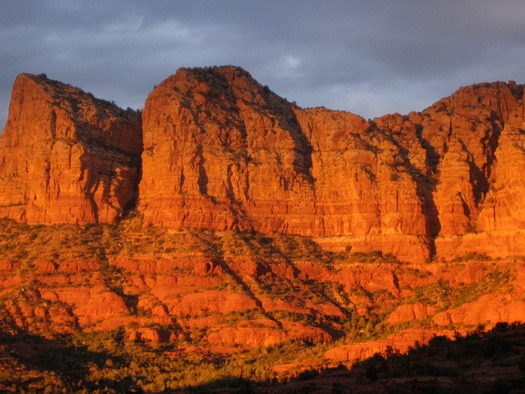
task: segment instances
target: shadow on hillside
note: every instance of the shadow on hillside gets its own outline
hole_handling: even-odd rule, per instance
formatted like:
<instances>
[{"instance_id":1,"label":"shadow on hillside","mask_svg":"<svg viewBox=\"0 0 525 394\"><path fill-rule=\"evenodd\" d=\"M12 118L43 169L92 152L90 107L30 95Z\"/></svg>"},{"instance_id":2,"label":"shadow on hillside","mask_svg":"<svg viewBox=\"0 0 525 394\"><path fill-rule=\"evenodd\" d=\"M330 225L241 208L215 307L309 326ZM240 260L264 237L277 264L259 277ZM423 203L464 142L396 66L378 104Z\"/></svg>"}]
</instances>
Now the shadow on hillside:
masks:
<instances>
[{"instance_id":1,"label":"shadow on hillside","mask_svg":"<svg viewBox=\"0 0 525 394\"><path fill-rule=\"evenodd\" d=\"M42 379L42 372L47 372L49 376L57 376L68 389L79 388L79 383L90 392L101 389L113 392L131 392L134 384L130 378L101 379L95 380L86 378L93 373L92 369L100 369L110 365L119 365L125 361L121 357L115 356L103 351L90 351L84 346L75 346L64 341L46 339L42 337L23 333L16 335L10 335L3 333L0 337L0 344L2 348L0 354L0 369L4 368L4 363L16 366L15 370L24 372L18 376L11 376L12 380L26 373L27 377L26 381L38 387L37 380ZM0 385L7 383L5 375L0 377ZM46 385L45 381L39 383Z\"/></svg>"},{"instance_id":2,"label":"shadow on hillside","mask_svg":"<svg viewBox=\"0 0 525 394\"><path fill-rule=\"evenodd\" d=\"M117 330L100 334L83 334L82 339L71 342L50 340L26 334L12 335L0 334L0 386L2 390L14 392L19 388L32 393L49 389L48 380L57 377L61 381L53 387L59 392L106 392L110 393L143 392L212 393L443 393L525 393L525 325L500 323L493 329L486 332L479 329L467 335L457 335L451 339L440 336L435 337L425 346L417 345L406 354L398 354L391 350L382 355L377 354L366 360L356 363L349 369L342 365L338 367L321 371L305 370L293 379L285 382L261 382L240 378L226 378L177 391L168 391L160 386L143 385L135 370L129 368L131 354L121 350L123 331ZM153 381L163 376L154 374L174 372L176 358L161 368L154 368L156 358L152 358L144 365ZM84 340L89 341L89 348L83 344Z\"/></svg>"},{"instance_id":3,"label":"shadow on hillside","mask_svg":"<svg viewBox=\"0 0 525 394\"><path fill-rule=\"evenodd\" d=\"M205 385L176 392L185 393L375 393L496 393L500 394L525 392L525 325L500 323L490 331L477 330L466 335L457 335L452 339L442 336L436 336L425 346L417 345L406 354L396 354L393 350L383 355L377 354L370 358L356 363L349 369L342 365L338 367L322 371L308 370L301 372L294 380L278 383L263 383L242 379L224 379Z\"/></svg>"}]
</instances>

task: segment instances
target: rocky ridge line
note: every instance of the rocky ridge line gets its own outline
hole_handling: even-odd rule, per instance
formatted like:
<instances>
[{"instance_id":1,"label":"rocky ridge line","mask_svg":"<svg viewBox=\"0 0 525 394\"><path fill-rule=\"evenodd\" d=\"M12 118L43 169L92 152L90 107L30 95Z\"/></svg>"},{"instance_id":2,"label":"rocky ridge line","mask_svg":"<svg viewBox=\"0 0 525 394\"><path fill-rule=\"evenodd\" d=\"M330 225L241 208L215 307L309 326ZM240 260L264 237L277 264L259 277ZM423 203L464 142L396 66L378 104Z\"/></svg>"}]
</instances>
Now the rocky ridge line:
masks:
<instances>
[{"instance_id":1,"label":"rocky ridge line","mask_svg":"<svg viewBox=\"0 0 525 394\"><path fill-rule=\"evenodd\" d=\"M302 109L276 95L258 83L245 71L235 66L203 69L182 69L159 85L147 99L143 115L144 149L139 209L148 223L178 228L251 229L267 233L277 232L312 236L324 246L341 249L347 246L360 253L378 249L408 261L424 261L430 258L445 258L476 251L496 257L523 253L522 208L520 167L523 160L521 131L524 123L523 87L512 82L479 84L464 88L419 113L386 115L369 122L357 115L320 108Z\"/></svg>"},{"instance_id":2,"label":"rocky ridge line","mask_svg":"<svg viewBox=\"0 0 525 394\"><path fill-rule=\"evenodd\" d=\"M501 82L478 84L463 88L419 113L385 115L370 122L354 114L320 108L302 109L273 93L240 67L184 68L161 83L147 97L141 123L137 113L125 111L61 83L23 73L15 83L8 120L0 144L0 215L31 223L117 223L140 197L137 210L147 223L174 228L198 228L216 230L254 230L269 234L276 232L312 236L325 248L363 252L380 250L407 261L422 261L478 252L494 257L523 254L525 248L523 182L522 177L525 123L523 85Z\"/></svg>"}]
</instances>

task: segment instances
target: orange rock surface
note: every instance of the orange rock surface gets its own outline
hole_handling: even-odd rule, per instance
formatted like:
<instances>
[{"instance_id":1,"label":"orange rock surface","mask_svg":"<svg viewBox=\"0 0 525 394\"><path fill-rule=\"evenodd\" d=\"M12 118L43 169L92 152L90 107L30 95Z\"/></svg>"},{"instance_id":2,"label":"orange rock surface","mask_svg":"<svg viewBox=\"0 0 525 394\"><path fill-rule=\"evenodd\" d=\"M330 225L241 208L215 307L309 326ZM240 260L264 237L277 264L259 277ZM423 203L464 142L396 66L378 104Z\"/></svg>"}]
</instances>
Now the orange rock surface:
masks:
<instances>
[{"instance_id":1,"label":"orange rock surface","mask_svg":"<svg viewBox=\"0 0 525 394\"><path fill-rule=\"evenodd\" d=\"M356 115L321 108L302 109L277 96L257 82L244 70L231 66L205 69L182 69L161 83L148 97L144 111L144 147L139 209L147 222L179 228L242 229L314 236L323 244L336 249L350 245L356 251L382 250L404 260L421 262L433 257L448 258L474 250L496 256L521 253L524 243L521 232L521 183L518 174L522 158L520 129L524 120L523 87L511 82L474 85L460 90L420 113L386 115L370 122Z\"/></svg>"},{"instance_id":2,"label":"orange rock surface","mask_svg":"<svg viewBox=\"0 0 525 394\"><path fill-rule=\"evenodd\" d=\"M332 362L336 361L343 362L353 362L371 357L375 354L381 354L386 356L390 352L405 354L409 349L415 347L416 344L423 345L427 344L435 335L442 335L452 337L452 333L447 331L440 332L423 329L410 329L395 333L384 339L379 340L375 340L332 348L325 353L324 357Z\"/></svg>"},{"instance_id":3,"label":"orange rock surface","mask_svg":"<svg viewBox=\"0 0 525 394\"><path fill-rule=\"evenodd\" d=\"M429 259L448 259L474 252L500 257L525 253L525 207L522 176L525 117L523 86L512 82L483 83L463 88L419 113L387 115L368 121L354 114L321 108L301 109L262 86L240 67L227 66L179 70L156 87L146 99L142 122L135 111L125 111L80 90L40 76L21 74L14 84L8 120L0 142L0 215L31 223L116 223L136 204L146 223L174 228L254 230L269 234L276 232L312 236L323 246L338 251L351 246L353 252L383 251L404 261L423 262Z\"/></svg>"},{"instance_id":4,"label":"orange rock surface","mask_svg":"<svg viewBox=\"0 0 525 394\"><path fill-rule=\"evenodd\" d=\"M133 111L125 111L108 102L96 99L91 95L71 86L47 79L44 75L20 74L14 83L8 119L0 141L0 215L31 223L94 223L101 222L114 223L121 219L135 202L140 171L140 154L142 150L140 115Z\"/></svg>"},{"instance_id":5,"label":"orange rock surface","mask_svg":"<svg viewBox=\"0 0 525 394\"><path fill-rule=\"evenodd\" d=\"M354 114L320 108L300 109L258 83L243 69L228 67L180 70L153 90L146 101L143 117L46 77L21 74L15 82L8 120L0 140L0 329L5 335L27 334L51 338L72 334L114 331L128 341L182 355L198 354L246 355L251 348L292 344L297 340L323 345L323 352L304 360L281 360L283 371L310 364L315 368L345 364L379 353L404 352L439 335L450 336L503 322L525 322L525 183L522 174L525 163L525 105L522 85L498 82L464 87L419 113L385 115L369 122Z\"/></svg>"},{"instance_id":6,"label":"orange rock surface","mask_svg":"<svg viewBox=\"0 0 525 394\"><path fill-rule=\"evenodd\" d=\"M186 230L178 231L160 227L144 227L139 219L128 219L115 226L27 226L3 219L0 234L0 249L5 257L0 262L0 318L4 332L26 332L47 337L64 334L122 329L126 340L145 344L171 346L178 349L195 344L209 352L222 348L234 353L255 347L275 345L295 340L326 344L325 361L329 363L349 362L387 351L404 352L418 343L425 344L435 335L450 335L450 330L465 332L476 329L480 324L489 328L500 322L525 321L525 272L523 259L503 259L499 261L465 261L454 263L401 264L380 258L376 261L361 261L355 256L334 255L323 251L306 238L281 236L268 237L261 234ZM64 249L61 240L66 240L70 246Z\"/></svg>"}]
</instances>

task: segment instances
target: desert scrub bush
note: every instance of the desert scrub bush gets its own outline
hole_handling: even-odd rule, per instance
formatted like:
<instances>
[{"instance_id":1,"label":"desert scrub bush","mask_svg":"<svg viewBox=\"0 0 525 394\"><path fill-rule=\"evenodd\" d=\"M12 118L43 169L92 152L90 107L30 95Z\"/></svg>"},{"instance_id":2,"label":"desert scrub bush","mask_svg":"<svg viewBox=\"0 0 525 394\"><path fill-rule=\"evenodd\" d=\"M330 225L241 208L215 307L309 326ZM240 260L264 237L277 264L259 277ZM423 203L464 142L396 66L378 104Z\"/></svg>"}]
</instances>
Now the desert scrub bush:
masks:
<instances>
[{"instance_id":1,"label":"desert scrub bush","mask_svg":"<svg viewBox=\"0 0 525 394\"><path fill-rule=\"evenodd\" d=\"M461 287L453 289L450 294L451 304L452 307L456 307L466 303L474 301L483 295L493 293L503 289L511 281L512 277L509 269L502 269L497 268L485 275L480 281L471 283Z\"/></svg>"},{"instance_id":2,"label":"desert scrub bush","mask_svg":"<svg viewBox=\"0 0 525 394\"><path fill-rule=\"evenodd\" d=\"M278 251L291 260L309 260L325 262L331 262L330 254L322 250L318 244L315 241L308 237L302 236L293 236L277 233L272 236L272 244Z\"/></svg>"},{"instance_id":3,"label":"desert scrub bush","mask_svg":"<svg viewBox=\"0 0 525 394\"><path fill-rule=\"evenodd\" d=\"M238 323L244 321L249 320L253 320L261 318L265 318L264 314L261 310L255 309L248 309L243 311L236 311L230 312L226 314L222 317L224 321L227 325L234 326Z\"/></svg>"},{"instance_id":4,"label":"desert scrub bush","mask_svg":"<svg viewBox=\"0 0 525 394\"><path fill-rule=\"evenodd\" d=\"M381 250L374 250L366 253L364 252L356 252L349 254L347 258L346 257L346 262L357 263L378 263L399 264L400 262L393 254L389 253L384 254Z\"/></svg>"},{"instance_id":5,"label":"desert scrub bush","mask_svg":"<svg viewBox=\"0 0 525 394\"><path fill-rule=\"evenodd\" d=\"M245 233L234 231L225 231L221 239L222 241L222 249L225 255L240 256L248 256L252 254L254 247L252 243L253 238L250 233Z\"/></svg>"},{"instance_id":6,"label":"desert scrub bush","mask_svg":"<svg viewBox=\"0 0 525 394\"><path fill-rule=\"evenodd\" d=\"M315 316L312 314L292 312L284 310L275 310L268 313L274 318L279 321L288 321L297 322L314 326L317 325Z\"/></svg>"},{"instance_id":7,"label":"desert scrub bush","mask_svg":"<svg viewBox=\"0 0 525 394\"><path fill-rule=\"evenodd\" d=\"M476 261L489 261L492 259L486 253L474 252L469 252L461 256L457 256L453 258L450 262L453 263L463 262Z\"/></svg>"},{"instance_id":8,"label":"desert scrub bush","mask_svg":"<svg viewBox=\"0 0 525 394\"><path fill-rule=\"evenodd\" d=\"M423 303L423 304L435 306L439 309L447 309L450 305L450 296L452 289L448 280L441 279L437 281L423 286L418 286L413 289L414 295L403 300L403 304Z\"/></svg>"}]
</instances>

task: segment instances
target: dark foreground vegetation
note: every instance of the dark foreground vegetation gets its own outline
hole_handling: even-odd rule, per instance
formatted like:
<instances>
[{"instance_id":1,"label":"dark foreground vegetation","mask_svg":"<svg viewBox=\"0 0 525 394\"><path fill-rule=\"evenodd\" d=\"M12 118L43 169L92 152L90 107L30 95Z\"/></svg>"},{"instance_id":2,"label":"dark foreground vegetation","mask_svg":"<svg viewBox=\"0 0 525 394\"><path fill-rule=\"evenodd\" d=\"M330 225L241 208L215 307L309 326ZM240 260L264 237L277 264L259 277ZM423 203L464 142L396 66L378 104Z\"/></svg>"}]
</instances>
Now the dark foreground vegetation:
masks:
<instances>
[{"instance_id":1,"label":"dark foreground vegetation","mask_svg":"<svg viewBox=\"0 0 525 394\"><path fill-rule=\"evenodd\" d=\"M415 346L406 354L397 354L393 351L356 363L349 369L343 366L321 370L305 370L294 379L281 382L264 372L276 358L291 359L297 352L312 351L312 344L303 342L288 343L266 349L254 349L241 357L228 360L208 359L203 355L183 356L166 352L162 349L151 349L123 343L119 330L109 333L85 335L53 341L33 336L2 336L0 348L0 388L1 392L90 393L153 392L218 393L461 393L525 393L525 325L500 323L490 331L477 330L466 335L458 335L453 339L437 336L426 346ZM211 378L209 383L195 386L191 384L204 376ZM181 388L177 392L174 382Z\"/></svg>"}]
</instances>

